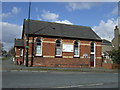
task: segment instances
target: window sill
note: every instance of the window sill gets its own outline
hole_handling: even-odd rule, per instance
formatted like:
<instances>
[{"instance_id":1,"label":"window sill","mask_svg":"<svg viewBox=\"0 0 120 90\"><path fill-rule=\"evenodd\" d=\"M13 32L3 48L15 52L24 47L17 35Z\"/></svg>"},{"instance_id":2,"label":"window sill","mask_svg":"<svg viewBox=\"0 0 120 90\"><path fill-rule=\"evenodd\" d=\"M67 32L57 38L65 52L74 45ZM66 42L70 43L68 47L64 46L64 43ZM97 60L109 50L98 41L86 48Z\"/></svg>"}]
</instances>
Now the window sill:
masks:
<instances>
[{"instance_id":1,"label":"window sill","mask_svg":"<svg viewBox=\"0 0 120 90\"><path fill-rule=\"evenodd\" d=\"M41 54L37 54L34 56L38 57L42 57L42 55Z\"/></svg>"},{"instance_id":2,"label":"window sill","mask_svg":"<svg viewBox=\"0 0 120 90\"><path fill-rule=\"evenodd\" d=\"M95 52L91 52L91 54L95 54Z\"/></svg>"},{"instance_id":3,"label":"window sill","mask_svg":"<svg viewBox=\"0 0 120 90\"><path fill-rule=\"evenodd\" d=\"M44 57L42 56L34 56L37 57Z\"/></svg>"},{"instance_id":4,"label":"window sill","mask_svg":"<svg viewBox=\"0 0 120 90\"><path fill-rule=\"evenodd\" d=\"M74 56L74 58L80 58L80 56Z\"/></svg>"},{"instance_id":5,"label":"window sill","mask_svg":"<svg viewBox=\"0 0 120 90\"><path fill-rule=\"evenodd\" d=\"M55 58L62 58L62 55L56 55Z\"/></svg>"}]
</instances>

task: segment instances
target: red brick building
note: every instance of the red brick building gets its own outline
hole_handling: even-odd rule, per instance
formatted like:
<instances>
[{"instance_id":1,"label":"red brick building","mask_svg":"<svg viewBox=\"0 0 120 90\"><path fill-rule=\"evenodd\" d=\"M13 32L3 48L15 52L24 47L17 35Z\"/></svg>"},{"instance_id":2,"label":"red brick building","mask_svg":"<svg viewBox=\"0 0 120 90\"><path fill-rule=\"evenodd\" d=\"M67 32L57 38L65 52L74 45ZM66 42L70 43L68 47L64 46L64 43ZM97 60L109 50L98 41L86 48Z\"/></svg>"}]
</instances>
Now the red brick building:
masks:
<instances>
[{"instance_id":1,"label":"red brick building","mask_svg":"<svg viewBox=\"0 0 120 90\"><path fill-rule=\"evenodd\" d=\"M36 66L55 67L101 67L102 63L101 56L102 49L101 44L102 40L101 39L90 27L73 25L69 25L56 23L50 22L40 21L34 20L30 20L29 37L29 41L28 39L29 44L28 53L28 65L31 66ZM15 60L18 62L20 62L25 65L26 61L26 46L27 36L25 36L29 33L27 32L28 28L28 20L24 20L23 28L22 37L21 39L15 39L15 53L16 51Z\"/></svg>"}]
</instances>

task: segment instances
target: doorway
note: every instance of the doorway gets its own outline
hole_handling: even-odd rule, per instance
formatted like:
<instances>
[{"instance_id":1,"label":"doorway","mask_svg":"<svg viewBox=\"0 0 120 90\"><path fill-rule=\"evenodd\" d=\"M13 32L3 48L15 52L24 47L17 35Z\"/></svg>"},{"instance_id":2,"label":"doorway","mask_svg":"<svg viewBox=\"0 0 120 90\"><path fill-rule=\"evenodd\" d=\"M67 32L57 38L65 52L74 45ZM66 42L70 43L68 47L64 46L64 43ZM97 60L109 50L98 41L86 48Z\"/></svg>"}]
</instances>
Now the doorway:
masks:
<instances>
[{"instance_id":1,"label":"doorway","mask_svg":"<svg viewBox=\"0 0 120 90\"><path fill-rule=\"evenodd\" d=\"M94 54L91 54L90 57L90 66L93 67L94 67Z\"/></svg>"}]
</instances>

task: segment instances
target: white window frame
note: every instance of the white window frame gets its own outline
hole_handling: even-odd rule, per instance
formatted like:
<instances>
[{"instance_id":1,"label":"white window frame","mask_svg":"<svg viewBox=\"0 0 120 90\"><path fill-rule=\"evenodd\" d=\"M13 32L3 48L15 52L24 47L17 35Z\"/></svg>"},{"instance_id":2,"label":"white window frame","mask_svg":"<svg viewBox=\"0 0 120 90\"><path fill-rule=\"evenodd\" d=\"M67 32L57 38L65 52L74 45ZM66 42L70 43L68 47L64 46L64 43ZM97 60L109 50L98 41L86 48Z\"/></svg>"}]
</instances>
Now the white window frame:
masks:
<instances>
[{"instance_id":1,"label":"white window frame","mask_svg":"<svg viewBox=\"0 0 120 90\"><path fill-rule=\"evenodd\" d=\"M95 46L96 45L94 41L94 52L91 52L91 46L90 46L90 52L91 52L91 54L95 54ZM92 43L92 42L91 42ZM91 44L90 45L91 45Z\"/></svg>"},{"instance_id":2,"label":"white window frame","mask_svg":"<svg viewBox=\"0 0 120 90\"><path fill-rule=\"evenodd\" d=\"M60 55L56 55L56 50L57 48L55 47L55 56L62 56L62 40L59 40L60 41L60 50L61 52ZM56 42L58 39L55 42ZM56 43L55 43L56 44ZM56 46L56 45L55 46Z\"/></svg>"},{"instance_id":3,"label":"white window frame","mask_svg":"<svg viewBox=\"0 0 120 90\"><path fill-rule=\"evenodd\" d=\"M74 55L74 57L80 57L80 44L78 40L78 55ZM73 44L73 48L76 48L74 46ZM74 42L75 44L76 39ZM75 52L74 51L74 53L75 53Z\"/></svg>"},{"instance_id":4,"label":"white window frame","mask_svg":"<svg viewBox=\"0 0 120 90\"><path fill-rule=\"evenodd\" d=\"M94 67L96 67L96 43L94 41L94 52L91 52L91 54L94 54ZM91 43L92 43L92 42L91 41Z\"/></svg>"},{"instance_id":5,"label":"white window frame","mask_svg":"<svg viewBox=\"0 0 120 90\"><path fill-rule=\"evenodd\" d=\"M23 49L20 49L20 56L23 56Z\"/></svg>"},{"instance_id":6,"label":"white window frame","mask_svg":"<svg viewBox=\"0 0 120 90\"><path fill-rule=\"evenodd\" d=\"M37 54L36 51L36 44L35 46L35 56L42 56L42 45L43 47L42 43L43 45L42 40L41 38L36 38L35 43L36 43L36 40L39 39L41 40L41 54Z\"/></svg>"}]
</instances>

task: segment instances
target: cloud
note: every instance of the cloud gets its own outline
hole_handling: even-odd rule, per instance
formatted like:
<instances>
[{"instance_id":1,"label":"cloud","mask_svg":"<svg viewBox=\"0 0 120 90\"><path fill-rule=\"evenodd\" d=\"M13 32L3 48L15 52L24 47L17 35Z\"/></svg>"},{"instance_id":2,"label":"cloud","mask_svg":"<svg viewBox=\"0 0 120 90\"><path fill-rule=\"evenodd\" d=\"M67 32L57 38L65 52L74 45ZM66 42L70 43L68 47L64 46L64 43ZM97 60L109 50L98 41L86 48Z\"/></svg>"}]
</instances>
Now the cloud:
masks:
<instances>
[{"instance_id":1,"label":"cloud","mask_svg":"<svg viewBox=\"0 0 120 90\"><path fill-rule=\"evenodd\" d=\"M120 15L118 18L118 25L120 29Z\"/></svg>"},{"instance_id":2,"label":"cloud","mask_svg":"<svg viewBox=\"0 0 120 90\"><path fill-rule=\"evenodd\" d=\"M20 38L22 33L22 26L19 26L15 24L11 24L6 22L0 22L0 27L2 24L2 39L3 43L5 43L4 47L5 45L5 49L7 49L11 47L10 45L13 45L15 37L16 38Z\"/></svg>"},{"instance_id":3,"label":"cloud","mask_svg":"<svg viewBox=\"0 0 120 90\"><path fill-rule=\"evenodd\" d=\"M116 15L118 15L118 7L116 7L112 10L111 14Z\"/></svg>"},{"instance_id":4,"label":"cloud","mask_svg":"<svg viewBox=\"0 0 120 90\"><path fill-rule=\"evenodd\" d=\"M43 21L42 20L38 14L37 16L37 20Z\"/></svg>"},{"instance_id":5,"label":"cloud","mask_svg":"<svg viewBox=\"0 0 120 90\"><path fill-rule=\"evenodd\" d=\"M35 8L35 11L38 12L38 8Z\"/></svg>"},{"instance_id":6,"label":"cloud","mask_svg":"<svg viewBox=\"0 0 120 90\"><path fill-rule=\"evenodd\" d=\"M20 8L14 7L13 7L11 11L13 14L18 14L20 12Z\"/></svg>"},{"instance_id":7,"label":"cloud","mask_svg":"<svg viewBox=\"0 0 120 90\"><path fill-rule=\"evenodd\" d=\"M69 24L73 25L73 23L71 23L71 22L67 20L62 20L64 21L54 21L57 23Z\"/></svg>"},{"instance_id":8,"label":"cloud","mask_svg":"<svg viewBox=\"0 0 120 90\"><path fill-rule=\"evenodd\" d=\"M16 7L13 7L11 11L9 12L0 14L0 18L1 16L3 20L4 19L12 16L19 13L21 9Z\"/></svg>"},{"instance_id":9,"label":"cloud","mask_svg":"<svg viewBox=\"0 0 120 90\"><path fill-rule=\"evenodd\" d=\"M70 11L78 10L87 9L91 9L91 7L98 5L97 3L87 2L77 2L73 3L75 2L72 2L68 3L69 4L65 7Z\"/></svg>"},{"instance_id":10,"label":"cloud","mask_svg":"<svg viewBox=\"0 0 120 90\"><path fill-rule=\"evenodd\" d=\"M49 20L54 21L58 19L59 15L54 13L49 12L51 11L44 11L46 10L42 11L41 18L45 20Z\"/></svg>"},{"instance_id":11,"label":"cloud","mask_svg":"<svg viewBox=\"0 0 120 90\"><path fill-rule=\"evenodd\" d=\"M8 13L4 13L0 14L0 17L5 18L12 16L11 15L11 13L9 11Z\"/></svg>"},{"instance_id":12,"label":"cloud","mask_svg":"<svg viewBox=\"0 0 120 90\"><path fill-rule=\"evenodd\" d=\"M3 42L3 46L4 48L3 49L7 51L9 51L13 46L14 48L14 43L9 43Z\"/></svg>"},{"instance_id":13,"label":"cloud","mask_svg":"<svg viewBox=\"0 0 120 90\"><path fill-rule=\"evenodd\" d=\"M118 20L119 19L115 20L113 18L108 20L106 21L108 22L106 22L102 20L101 20L99 25L98 26L94 26L93 29L102 39L106 39L111 41L113 39L114 35L114 29L115 25L118 25Z\"/></svg>"},{"instance_id":14,"label":"cloud","mask_svg":"<svg viewBox=\"0 0 120 90\"><path fill-rule=\"evenodd\" d=\"M50 12L50 11L43 10L40 18L39 14L38 16L37 14L37 19L40 20L46 20L58 23L70 24L74 24L68 20L60 20L62 21L58 20L59 16L58 14Z\"/></svg>"}]
</instances>

